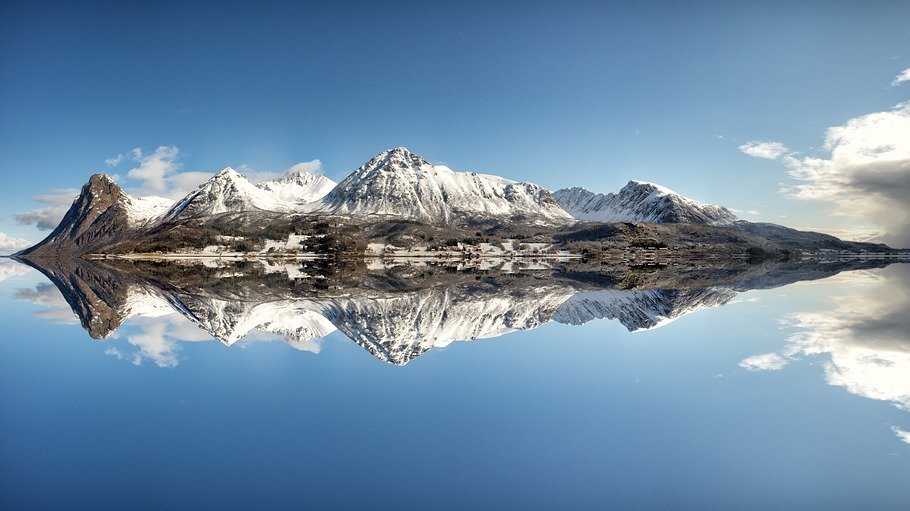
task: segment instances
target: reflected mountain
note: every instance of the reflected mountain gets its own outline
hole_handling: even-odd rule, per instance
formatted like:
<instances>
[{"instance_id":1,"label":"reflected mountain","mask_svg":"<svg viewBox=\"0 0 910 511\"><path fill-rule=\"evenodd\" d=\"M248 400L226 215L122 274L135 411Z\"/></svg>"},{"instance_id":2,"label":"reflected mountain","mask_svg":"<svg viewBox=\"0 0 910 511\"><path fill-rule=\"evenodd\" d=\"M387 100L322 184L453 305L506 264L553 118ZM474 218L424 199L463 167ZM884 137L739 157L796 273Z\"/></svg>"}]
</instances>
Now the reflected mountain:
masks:
<instances>
[{"instance_id":1,"label":"reflected mountain","mask_svg":"<svg viewBox=\"0 0 910 511\"><path fill-rule=\"evenodd\" d=\"M158 318L179 313L212 337L229 346L243 339L262 335L283 340L300 349L315 351L319 339L337 330L382 361L402 365L432 349L447 346L453 342L492 338L516 331L533 329L550 321L576 326L598 319L616 320L630 331L653 329L697 310L725 305L742 291L777 287L795 282L829 277L843 271L884 267L893 261L871 259L774 261L751 264L745 261L699 262L690 264L610 267L578 261L486 261L476 266L435 264L424 261L256 260L245 259L147 260L56 258L21 260L42 272L55 285L85 330L95 339L109 338L128 318ZM19 293L20 298L28 299L29 293Z\"/></svg>"}]
</instances>

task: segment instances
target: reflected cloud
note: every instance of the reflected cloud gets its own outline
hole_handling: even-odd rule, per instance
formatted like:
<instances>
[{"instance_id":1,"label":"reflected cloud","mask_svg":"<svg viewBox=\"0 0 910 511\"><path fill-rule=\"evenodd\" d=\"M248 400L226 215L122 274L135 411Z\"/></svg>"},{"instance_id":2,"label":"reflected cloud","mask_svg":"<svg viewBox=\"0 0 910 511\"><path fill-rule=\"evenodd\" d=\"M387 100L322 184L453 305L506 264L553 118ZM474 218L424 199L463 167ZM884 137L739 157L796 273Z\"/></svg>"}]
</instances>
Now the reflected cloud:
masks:
<instances>
[{"instance_id":1,"label":"reflected cloud","mask_svg":"<svg viewBox=\"0 0 910 511\"><path fill-rule=\"evenodd\" d=\"M14 298L21 301L26 301L39 306L44 308L34 312L34 316L56 324L79 324L79 319L74 313L69 304L55 286L45 282L37 284L34 288L25 288L17 289L14 293Z\"/></svg>"},{"instance_id":2,"label":"reflected cloud","mask_svg":"<svg viewBox=\"0 0 910 511\"><path fill-rule=\"evenodd\" d=\"M784 319L784 327L795 330L787 339L785 347L777 352L753 356L740 361L740 366L750 370L778 371L788 363L808 357L821 358L826 381L831 385L844 387L850 393L872 399L891 402L900 409L910 410L910 303L910 270L904 264L883 270L882 275L867 274L853 275L851 281L851 294L832 297L829 310L791 314Z\"/></svg>"},{"instance_id":3,"label":"reflected cloud","mask_svg":"<svg viewBox=\"0 0 910 511\"><path fill-rule=\"evenodd\" d=\"M150 360L160 367L175 367L178 363L177 353L179 349L177 342L168 336L167 324L163 322L157 322L144 326L138 333L126 336L127 342L139 349L129 358L134 365L140 365L144 359Z\"/></svg>"},{"instance_id":4,"label":"reflected cloud","mask_svg":"<svg viewBox=\"0 0 910 511\"><path fill-rule=\"evenodd\" d=\"M901 429L895 426L892 426L892 430L900 440L910 445L910 432Z\"/></svg>"},{"instance_id":5,"label":"reflected cloud","mask_svg":"<svg viewBox=\"0 0 910 511\"><path fill-rule=\"evenodd\" d=\"M31 270L28 266L7 260L0 260L0 282L1 282L7 279L28 273Z\"/></svg>"}]
</instances>

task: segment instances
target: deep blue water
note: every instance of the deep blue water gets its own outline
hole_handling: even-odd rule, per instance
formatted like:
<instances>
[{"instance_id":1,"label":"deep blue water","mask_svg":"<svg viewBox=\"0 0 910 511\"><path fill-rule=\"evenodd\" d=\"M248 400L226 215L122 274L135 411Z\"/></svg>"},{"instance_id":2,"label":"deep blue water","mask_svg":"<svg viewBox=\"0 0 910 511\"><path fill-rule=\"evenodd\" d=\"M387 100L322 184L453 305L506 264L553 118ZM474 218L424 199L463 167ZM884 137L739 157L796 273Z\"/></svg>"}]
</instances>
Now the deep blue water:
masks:
<instances>
[{"instance_id":1,"label":"deep blue water","mask_svg":"<svg viewBox=\"0 0 910 511\"><path fill-rule=\"evenodd\" d=\"M742 294L726 306L696 311L660 328L631 334L617 322L602 320L575 327L548 322L539 328L432 350L402 367L383 363L336 331L305 352L281 342L244 341L229 347L210 340L180 316L132 320L107 341L90 340L54 288L35 270L13 271L7 261L0 286L0 509L159 509L164 508L293 509L667 509L906 509L910 500L910 433L904 442L899 433L910 430L910 267L901 265Z\"/></svg>"}]
</instances>

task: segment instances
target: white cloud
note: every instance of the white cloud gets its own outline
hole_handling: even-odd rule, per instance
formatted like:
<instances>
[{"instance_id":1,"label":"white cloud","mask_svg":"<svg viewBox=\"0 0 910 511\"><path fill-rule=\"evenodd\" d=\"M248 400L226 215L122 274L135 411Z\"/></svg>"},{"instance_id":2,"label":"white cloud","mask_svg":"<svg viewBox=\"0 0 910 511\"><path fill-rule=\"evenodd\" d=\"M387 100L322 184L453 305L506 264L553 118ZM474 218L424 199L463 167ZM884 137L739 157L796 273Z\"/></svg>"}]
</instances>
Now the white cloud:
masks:
<instances>
[{"instance_id":1,"label":"white cloud","mask_svg":"<svg viewBox=\"0 0 910 511\"><path fill-rule=\"evenodd\" d=\"M789 154L782 159L789 169L788 174L800 183L785 188L784 192L797 199L826 201L834 204L839 215L878 226L888 234L883 236L883 241L900 244L910 244L910 131L910 102L897 105L893 110L872 113L849 120L845 125L828 128L823 149L829 153L828 157L798 157Z\"/></svg>"},{"instance_id":2,"label":"white cloud","mask_svg":"<svg viewBox=\"0 0 910 511\"><path fill-rule=\"evenodd\" d=\"M131 356L131 362L136 365L140 365L143 359L148 359L160 367L174 367L179 364L177 353L179 349L177 342L169 338L167 330L168 324L164 321L156 321L145 325L137 334L127 336L127 342L140 349Z\"/></svg>"},{"instance_id":3,"label":"white cloud","mask_svg":"<svg viewBox=\"0 0 910 511\"><path fill-rule=\"evenodd\" d=\"M79 324L79 320L73 312L70 306L56 287L48 282L43 282L30 289L19 289L15 291L14 298L18 300L27 301L44 308L34 312L34 316L54 323L65 324Z\"/></svg>"},{"instance_id":4,"label":"white cloud","mask_svg":"<svg viewBox=\"0 0 910 511\"><path fill-rule=\"evenodd\" d=\"M51 230L57 225L78 195L80 190L71 188L69 189L54 189L47 193L33 197L34 201L45 205L45 206L23 213L18 213L13 216L17 223L24 225L35 225L38 229Z\"/></svg>"},{"instance_id":5,"label":"white cloud","mask_svg":"<svg viewBox=\"0 0 910 511\"><path fill-rule=\"evenodd\" d=\"M302 172L306 172L320 174L323 172L323 167L322 163L319 159L315 159L310 161L297 163L289 168L286 173Z\"/></svg>"},{"instance_id":6,"label":"white cloud","mask_svg":"<svg viewBox=\"0 0 910 511\"><path fill-rule=\"evenodd\" d=\"M140 195L164 195L169 189L167 178L176 172L180 168L179 155L179 149L175 146L160 146L149 154L144 154L141 148L134 148L132 152L133 158L139 165L133 168L127 173L128 177L140 181Z\"/></svg>"},{"instance_id":7,"label":"white cloud","mask_svg":"<svg viewBox=\"0 0 910 511\"><path fill-rule=\"evenodd\" d=\"M895 426L892 426L892 430L900 440L910 445L910 432L901 429Z\"/></svg>"},{"instance_id":8,"label":"white cloud","mask_svg":"<svg viewBox=\"0 0 910 511\"><path fill-rule=\"evenodd\" d=\"M890 110L871 113L848 120L844 125L831 127L826 132L823 150L827 156L804 156L788 149L780 142L751 142L739 147L742 152L751 156L782 161L794 182L783 186L781 191L789 197L801 200L823 201L834 205L836 215L854 223L846 229L857 231L863 240L885 242L905 246L910 245L910 130L910 102L904 102Z\"/></svg>"},{"instance_id":9,"label":"white cloud","mask_svg":"<svg viewBox=\"0 0 910 511\"><path fill-rule=\"evenodd\" d=\"M891 87L897 86L902 83L910 80L910 68L907 68L897 75L891 83Z\"/></svg>"},{"instance_id":10,"label":"white cloud","mask_svg":"<svg viewBox=\"0 0 910 511\"><path fill-rule=\"evenodd\" d=\"M760 211L752 209L748 210L743 210L734 208L730 208L734 213L741 214L747 214L755 216L759 215L762 213Z\"/></svg>"},{"instance_id":11,"label":"white cloud","mask_svg":"<svg viewBox=\"0 0 910 511\"><path fill-rule=\"evenodd\" d=\"M739 150L745 154L752 157L775 160L787 154L791 151L780 142L769 141L767 142L751 141L739 146Z\"/></svg>"},{"instance_id":12,"label":"white cloud","mask_svg":"<svg viewBox=\"0 0 910 511\"><path fill-rule=\"evenodd\" d=\"M14 261L8 260L0 260L0 281L6 280L6 279L27 273L30 271L30 267Z\"/></svg>"},{"instance_id":13,"label":"white cloud","mask_svg":"<svg viewBox=\"0 0 910 511\"><path fill-rule=\"evenodd\" d=\"M3 254L14 252L31 246L33 243L23 238L13 237L1 232L0 233L0 253L5 253Z\"/></svg>"},{"instance_id":14,"label":"white cloud","mask_svg":"<svg viewBox=\"0 0 910 511\"><path fill-rule=\"evenodd\" d=\"M106 349L104 353L108 355L113 356L118 359L121 360L125 358L124 354L118 349L114 347L109 347L111 348Z\"/></svg>"},{"instance_id":15,"label":"white cloud","mask_svg":"<svg viewBox=\"0 0 910 511\"><path fill-rule=\"evenodd\" d=\"M750 370L778 370L788 363L806 357L820 358L827 383L845 388L850 393L872 399L890 402L902 409L910 410L910 317L906 312L910 307L910 269L898 266L893 266L882 272L887 278L871 272L852 272L847 274L841 288L851 289L848 294L832 297L830 306L823 311L792 314L786 319L785 326L794 330L788 337L786 344L779 352L753 356L742 361L739 365Z\"/></svg>"},{"instance_id":16,"label":"white cloud","mask_svg":"<svg viewBox=\"0 0 910 511\"><path fill-rule=\"evenodd\" d=\"M119 165L124 159L124 154L117 154L116 156L109 158L105 159L105 164L109 167L115 167Z\"/></svg>"},{"instance_id":17,"label":"white cloud","mask_svg":"<svg viewBox=\"0 0 910 511\"><path fill-rule=\"evenodd\" d=\"M166 179L167 189L158 195L172 199L179 199L185 196L195 189L202 183L211 178L214 172L202 172L195 171L191 172L180 172L170 176ZM129 192L135 195L144 195L141 190L136 190L130 189Z\"/></svg>"},{"instance_id":18,"label":"white cloud","mask_svg":"<svg viewBox=\"0 0 910 511\"><path fill-rule=\"evenodd\" d=\"M789 360L775 353L765 353L767 354L756 355L745 359L740 362L739 366L751 371L778 371L788 364Z\"/></svg>"}]
</instances>

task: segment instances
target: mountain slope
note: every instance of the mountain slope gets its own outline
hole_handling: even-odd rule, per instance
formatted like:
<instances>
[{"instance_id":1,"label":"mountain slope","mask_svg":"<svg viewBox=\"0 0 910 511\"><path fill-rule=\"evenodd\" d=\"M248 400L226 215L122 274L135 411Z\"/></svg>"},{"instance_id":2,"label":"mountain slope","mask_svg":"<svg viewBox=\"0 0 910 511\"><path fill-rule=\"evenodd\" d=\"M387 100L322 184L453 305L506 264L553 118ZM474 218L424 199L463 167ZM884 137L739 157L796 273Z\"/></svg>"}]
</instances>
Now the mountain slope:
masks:
<instances>
[{"instance_id":1,"label":"mountain slope","mask_svg":"<svg viewBox=\"0 0 910 511\"><path fill-rule=\"evenodd\" d=\"M174 200L156 196L136 197L129 196L127 203L127 216L131 226L137 227L153 223L161 217L175 204Z\"/></svg>"},{"instance_id":2,"label":"mountain slope","mask_svg":"<svg viewBox=\"0 0 910 511\"><path fill-rule=\"evenodd\" d=\"M291 210L290 205L279 199L270 192L256 186L230 167L226 167L185 197L172 206L162 218L162 222L171 222L179 219L204 217L229 212L266 211L287 212Z\"/></svg>"},{"instance_id":3,"label":"mountain slope","mask_svg":"<svg viewBox=\"0 0 910 511\"><path fill-rule=\"evenodd\" d=\"M570 223L574 220L555 201L549 191L534 184L514 182L499 177L468 172L456 172L444 166L435 166L404 148L400 147L380 153L338 184L322 201L316 210L336 214L363 215L382 215L414 220L435 224L445 224L494 220L504 221L515 220L552 225Z\"/></svg>"},{"instance_id":4,"label":"mountain slope","mask_svg":"<svg viewBox=\"0 0 910 511\"><path fill-rule=\"evenodd\" d=\"M689 223L719 225L726 225L737 220L736 216L726 207L707 204L684 197L662 186L646 182L632 180L617 193L596 194L585 189L576 187L559 190L553 194L557 202L576 219L608 223L619 222L675 223Z\"/></svg>"},{"instance_id":5,"label":"mountain slope","mask_svg":"<svg viewBox=\"0 0 910 511\"><path fill-rule=\"evenodd\" d=\"M289 173L278 179L257 184L256 186L271 193L274 197L280 201L299 206L317 201L330 192L338 184L324 176L303 170L296 170L292 169Z\"/></svg>"},{"instance_id":6,"label":"mountain slope","mask_svg":"<svg viewBox=\"0 0 910 511\"><path fill-rule=\"evenodd\" d=\"M138 209L133 206L133 201L109 176L102 174L95 174L85 184L58 226L43 241L17 254L25 256L54 255L64 253L75 255L83 254L112 240L121 232L130 228L142 219Z\"/></svg>"},{"instance_id":7,"label":"mountain slope","mask_svg":"<svg viewBox=\"0 0 910 511\"><path fill-rule=\"evenodd\" d=\"M719 307L731 301L738 293L732 289L721 286L691 290L657 289L631 290L607 289L577 293L563 303L551 318L557 322L566 324L579 325L595 320L602 319L617 320L631 332L650 329L663 326L678 318L701 309Z\"/></svg>"}]
</instances>

